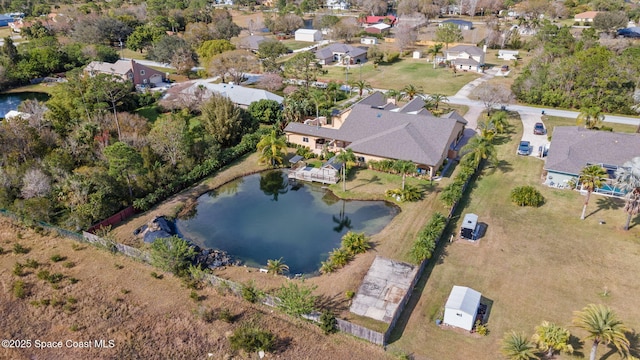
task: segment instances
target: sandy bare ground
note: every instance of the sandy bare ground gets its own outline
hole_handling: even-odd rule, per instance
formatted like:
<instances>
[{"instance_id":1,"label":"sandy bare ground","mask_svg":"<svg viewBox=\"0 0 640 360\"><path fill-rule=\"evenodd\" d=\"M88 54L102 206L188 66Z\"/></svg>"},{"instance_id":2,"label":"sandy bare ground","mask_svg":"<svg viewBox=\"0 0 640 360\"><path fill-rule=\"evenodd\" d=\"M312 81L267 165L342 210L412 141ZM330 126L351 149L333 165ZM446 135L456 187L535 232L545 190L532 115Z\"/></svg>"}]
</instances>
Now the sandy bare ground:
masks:
<instances>
[{"instance_id":1,"label":"sandy bare ground","mask_svg":"<svg viewBox=\"0 0 640 360\"><path fill-rule=\"evenodd\" d=\"M0 338L31 340L31 348L19 349L0 348L0 359L186 359L207 358L222 359L250 358L247 354L235 353L231 350L227 338L238 325L250 322L275 333L278 337L277 350L265 358L274 359L383 359L388 357L381 348L342 334L325 336L317 326L285 316L274 310L261 305L252 305L238 297L220 295L213 287L196 291L202 300L197 302L190 298L190 291L179 280L168 274L162 279L155 279L149 274L156 269L122 256L112 254L84 244L80 246L73 240L47 235L41 235L15 225L6 219L0 218L0 245L5 251L0 257ZM229 309L237 319L231 324L218 320L208 323L196 315L201 309ZM40 270L64 274L57 288L36 276ZM22 276L13 275L13 268L17 262L26 263L28 258L40 263L37 269L25 268ZM12 289L14 282L20 280L26 284L28 295L23 299L15 298ZM35 349L35 340L54 342L62 341L62 349ZM16 242L30 249L29 254L15 254L10 251ZM113 340L112 348L96 348L94 340ZM73 341L94 343L91 348L73 348ZM55 254L65 257L63 261L55 262L50 259Z\"/></svg>"}]
</instances>

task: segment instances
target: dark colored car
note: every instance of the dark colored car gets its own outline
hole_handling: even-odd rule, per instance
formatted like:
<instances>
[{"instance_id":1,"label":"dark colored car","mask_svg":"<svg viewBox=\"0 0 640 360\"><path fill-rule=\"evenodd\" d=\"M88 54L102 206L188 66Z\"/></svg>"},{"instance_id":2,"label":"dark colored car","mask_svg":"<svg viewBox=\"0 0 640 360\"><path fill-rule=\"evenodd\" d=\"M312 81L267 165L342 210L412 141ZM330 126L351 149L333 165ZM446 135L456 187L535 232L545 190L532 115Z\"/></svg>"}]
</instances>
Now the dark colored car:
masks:
<instances>
[{"instance_id":1,"label":"dark colored car","mask_svg":"<svg viewBox=\"0 0 640 360\"><path fill-rule=\"evenodd\" d=\"M533 133L536 135L544 135L545 133L545 131L544 124L540 122L536 123L535 122Z\"/></svg>"},{"instance_id":2,"label":"dark colored car","mask_svg":"<svg viewBox=\"0 0 640 360\"><path fill-rule=\"evenodd\" d=\"M517 152L518 155L523 155L528 156L531 150L530 142L528 141L521 141L518 147Z\"/></svg>"}]
</instances>

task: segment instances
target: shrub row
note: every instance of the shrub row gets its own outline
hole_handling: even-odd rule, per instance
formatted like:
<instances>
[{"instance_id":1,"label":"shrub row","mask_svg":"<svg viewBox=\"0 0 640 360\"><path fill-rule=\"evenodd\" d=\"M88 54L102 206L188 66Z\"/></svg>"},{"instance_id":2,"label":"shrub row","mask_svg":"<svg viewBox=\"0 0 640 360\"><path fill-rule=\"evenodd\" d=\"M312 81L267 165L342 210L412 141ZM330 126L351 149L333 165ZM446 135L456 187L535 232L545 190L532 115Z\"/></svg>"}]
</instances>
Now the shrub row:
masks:
<instances>
[{"instance_id":1,"label":"shrub row","mask_svg":"<svg viewBox=\"0 0 640 360\"><path fill-rule=\"evenodd\" d=\"M471 157L464 157L460 164L460 169L453 182L445 187L441 193L440 198L446 206L451 207L459 201L462 197L465 184L476 171L478 164L474 163Z\"/></svg>"},{"instance_id":2,"label":"shrub row","mask_svg":"<svg viewBox=\"0 0 640 360\"><path fill-rule=\"evenodd\" d=\"M141 198L135 200L133 205L138 210L143 211L147 210L157 203L212 174L216 171L240 157L255 150L256 146L260 139L268 130L261 129L254 133L245 135L242 139L241 142L233 147L223 150L217 158L210 158L193 167L190 172L180 176L172 182Z\"/></svg>"},{"instance_id":3,"label":"shrub row","mask_svg":"<svg viewBox=\"0 0 640 360\"><path fill-rule=\"evenodd\" d=\"M419 263L431 257L437 243L445 228L447 223L447 219L443 214L436 212L422 230L418 234L418 236L411 249L410 255L415 262Z\"/></svg>"}]
</instances>

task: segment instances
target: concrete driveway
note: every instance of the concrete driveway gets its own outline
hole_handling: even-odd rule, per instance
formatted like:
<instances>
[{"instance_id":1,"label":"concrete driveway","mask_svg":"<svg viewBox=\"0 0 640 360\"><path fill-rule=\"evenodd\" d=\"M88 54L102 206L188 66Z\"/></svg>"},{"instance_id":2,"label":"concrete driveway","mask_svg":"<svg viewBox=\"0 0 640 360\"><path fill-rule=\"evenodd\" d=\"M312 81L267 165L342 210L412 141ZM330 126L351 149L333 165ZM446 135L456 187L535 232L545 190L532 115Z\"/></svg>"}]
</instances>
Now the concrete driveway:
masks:
<instances>
[{"instance_id":1,"label":"concrete driveway","mask_svg":"<svg viewBox=\"0 0 640 360\"><path fill-rule=\"evenodd\" d=\"M548 148L549 144L547 134L543 135L534 135L533 131L535 123L539 122L543 122L541 113L535 114L529 112L527 113L520 112L520 115L523 126L523 132L522 141L530 141L532 150L529 156L538 157L538 150L540 146ZM545 127L546 130L546 124Z\"/></svg>"}]
</instances>

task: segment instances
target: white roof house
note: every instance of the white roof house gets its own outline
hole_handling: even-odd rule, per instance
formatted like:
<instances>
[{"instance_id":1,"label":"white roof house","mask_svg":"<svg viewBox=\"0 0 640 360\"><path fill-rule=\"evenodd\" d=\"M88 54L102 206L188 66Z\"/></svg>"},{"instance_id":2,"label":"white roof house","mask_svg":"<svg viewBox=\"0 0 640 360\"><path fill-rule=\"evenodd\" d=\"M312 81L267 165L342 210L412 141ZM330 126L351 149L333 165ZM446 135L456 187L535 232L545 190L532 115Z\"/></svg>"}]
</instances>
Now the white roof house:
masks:
<instances>
[{"instance_id":1,"label":"white roof house","mask_svg":"<svg viewBox=\"0 0 640 360\"><path fill-rule=\"evenodd\" d=\"M187 95L195 95L199 91L206 90L201 98L206 99L210 98L214 92L229 98L234 103L242 108L246 108L252 103L261 100L273 100L281 104L284 98L266 90L244 87L239 85L222 83L217 84L209 82L205 80L198 80L191 83L192 84L179 91L180 94ZM170 96L166 99L172 100Z\"/></svg>"},{"instance_id":2,"label":"white roof house","mask_svg":"<svg viewBox=\"0 0 640 360\"><path fill-rule=\"evenodd\" d=\"M471 331L473 329L481 297L482 294L470 288L461 286L454 286L446 303L443 322L445 324Z\"/></svg>"}]
</instances>

